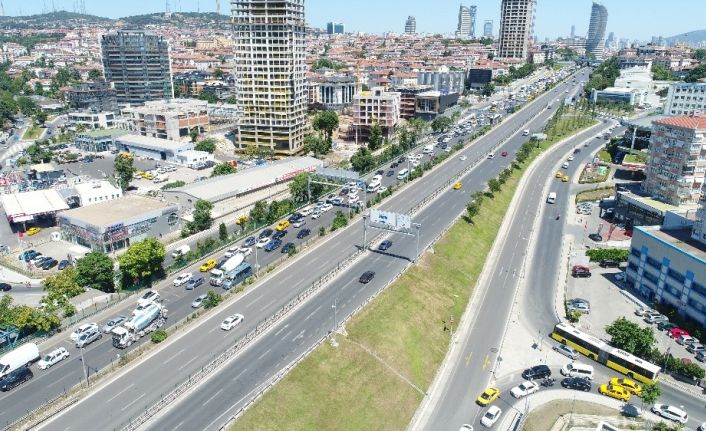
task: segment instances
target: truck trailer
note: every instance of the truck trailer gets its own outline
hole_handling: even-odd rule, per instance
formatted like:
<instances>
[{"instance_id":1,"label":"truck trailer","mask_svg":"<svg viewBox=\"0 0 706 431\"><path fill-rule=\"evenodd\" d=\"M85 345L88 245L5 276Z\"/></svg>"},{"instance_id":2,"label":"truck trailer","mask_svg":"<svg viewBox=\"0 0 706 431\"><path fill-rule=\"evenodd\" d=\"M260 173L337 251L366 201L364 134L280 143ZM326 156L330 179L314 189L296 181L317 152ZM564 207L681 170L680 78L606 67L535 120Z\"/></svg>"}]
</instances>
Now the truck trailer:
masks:
<instances>
[{"instance_id":1,"label":"truck trailer","mask_svg":"<svg viewBox=\"0 0 706 431\"><path fill-rule=\"evenodd\" d=\"M167 317L167 309L160 304L154 302L137 314L129 321L119 327L112 329L112 343L114 347L121 348L126 348L144 336L160 328L165 324Z\"/></svg>"}]
</instances>

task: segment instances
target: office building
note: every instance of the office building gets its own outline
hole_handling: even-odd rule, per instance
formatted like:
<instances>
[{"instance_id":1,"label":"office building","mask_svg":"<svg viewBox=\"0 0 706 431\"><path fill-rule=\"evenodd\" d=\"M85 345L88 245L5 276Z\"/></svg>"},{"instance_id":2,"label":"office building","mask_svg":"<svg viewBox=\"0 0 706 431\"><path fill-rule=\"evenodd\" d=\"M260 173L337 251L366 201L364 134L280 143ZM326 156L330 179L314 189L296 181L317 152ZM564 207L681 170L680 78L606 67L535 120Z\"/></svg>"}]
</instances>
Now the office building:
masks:
<instances>
[{"instance_id":1,"label":"office building","mask_svg":"<svg viewBox=\"0 0 706 431\"><path fill-rule=\"evenodd\" d=\"M401 93L397 92L388 92L382 87L375 87L368 91L364 91L354 96L352 110L352 132L357 142L367 139L370 129L374 124L378 124L382 129L384 135L390 137L400 120Z\"/></svg>"},{"instance_id":2,"label":"office building","mask_svg":"<svg viewBox=\"0 0 706 431\"><path fill-rule=\"evenodd\" d=\"M573 38L576 36L575 33L575 25L573 25L571 26L570 37Z\"/></svg>"},{"instance_id":3,"label":"office building","mask_svg":"<svg viewBox=\"0 0 706 431\"><path fill-rule=\"evenodd\" d=\"M454 93L463 94L465 89L466 73L462 71L450 71L447 67L443 67L435 71L421 71L417 73L417 83L420 85L430 85L433 90L442 92L444 94Z\"/></svg>"},{"instance_id":4,"label":"office building","mask_svg":"<svg viewBox=\"0 0 706 431\"><path fill-rule=\"evenodd\" d=\"M354 76L344 75L321 76L318 80L315 91L318 91L318 95L316 98L317 103L320 103L325 110L334 110L338 111L351 104L356 91L356 84Z\"/></svg>"},{"instance_id":5,"label":"office building","mask_svg":"<svg viewBox=\"0 0 706 431\"><path fill-rule=\"evenodd\" d=\"M305 42L306 26L303 0L231 0L235 47L235 70L237 99L241 115L238 127L238 145L242 148L249 145L264 146L278 153L293 154L302 150L306 121L307 96L306 75L307 70Z\"/></svg>"},{"instance_id":6,"label":"office building","mask_svg":"<svg viewBox=\"0 0 706 431\"><path fill-rule=\"evenodd\" d=\"M642 185L645 191L660 200L671 205L693 204L699 202L704 182L704 173L706 169L706 116L680 116L678 117L664 117L654 121L649 148L650 154L645 174L646 178Z\"/></svg>"},{"instance_id":7,"label":"office building","mask_svg":"<svg viewBox=\"0 0 706 431\"><path fill-rule=\"evenodd\" d=\"M129 133L125 130L119 129L97 129L78 133L74 139L74 143L77 148L83 151L92 152L102 152L116 149L115 140L119 137Z\"/></svg>"},{"instance_id":8,"label":"office building","mask_svg":"<svg viewBox=\"0 0 706 431\"><path fill-rule=\"evenodd\" d=\"M195 128L202 134L209 124L208 104L206 101L191 99L174 99L169 101L155 101L147 102L142 106L124 108L121 113L126 120L123 124L125 129L138 133L143 136L174 140L190 140L190 131Z\"/></svg>"},{"instance_id":9,"label":"office building","mask_svg":"<svg viewBox=\"0 0 706 431\"><path fill-rule=\"evenodd\" d=\"M408 17L405 24L405 33L408 34L416 34L416 18L413 16L408 16Z\"/></svg>"},{"instance_id":10,"label":"office building","mask_svg":"<svg viewBox=\"0 0 706 431\"><path fill-rule=\"evenodd\" d=\"M462 38L466 38L471 36L471 15L470 8L466 6L461 5L459 8L457 28L456 35Z\"/></svg>"},{"instance_id":11,"label":"office building","mask_svg":"<svg viewBox=\"0 0 706 431\"><path fill-rule=\"evenodd\" d=\"M690 83L680 82L670 84L665 105L663 112L668 115L691 115L698 111L702 112L706 112L706 83L700 82Z\"/></svg>"},{"instance_id":12,"label":"office building","mask_svg":"<svg viewBox=\"0 0 706 431\"><path fill-rule=\"evenodd\" d=\"M536 0L502 0L501 5L501 13L500 30L498 48L498 57L503 59L518 60L523 62L527 61L529 52L529 46L533 36L533 28Z\"/></svg>"},{"instance_id":13,"label":"office building","mask_svg":"<svg viewBox=\"0 0 706 431\"><path fill-rule=\"evenodd\" d=\"M477 6L473 5L469 5L470 21L470 38L474 38L476 34L476 24Z\"/></svg>"},{"instance_id":14,"label":"office building","mask_svg":"<svg viewBox=\"0 0 706 431\"><path fill-rule=\"evenodd\" d=\"M491 20L486 20L484 23L484 37L489 38L487 37L492 38L493 36L493 21Z\"/></svg>"},{"instance_id":15,"label":"office building","mask_svg":"<svg viewBox=\"0 0 706 431\"><path fill-rule=\"evenodd\" d=\"M587 54L590 54L598 60L603 60L603 53L605 46L605 32L607 23L608 15L606 7L598 3L593 2L586 45L586 50Z\"/></svg>"},{"instance_id":16,"label":"office building","mask_svg":"<svg viewBox=\"0 0 706 431\"><path fill-rule=\"evenodd\" d=\"M337 22L328 22L327 25L327 34L331 35L336 34L344 34L345 32L345 27L343 23Z\"/></svg>"},{"instance_id":17,"label":"office building","mask_svg":"<svg viewBox=\"0 0 706 431\"><path fill-rule=\"evenodd\" d=\"M110 87L106 81L96 81L76 84L71 86L66 93L66 99L70 109L74 111L114 112L118 110L116 90Z\"/></svg>"},{"instance_id":18,"label":"office building","mask_svg":"<svg viewBox=\"0 0 706 431\"><path fill-rule=\"evenodd\" d=\"M150 100L169 99L173 97L173 85L172 80L169 43L164 37L150 32L127 30L121 30L104 34L101 39L102 59L106 81L111 82L115 89L118 103L127 104L140 104Z\"/></svg>"}]
</instances>

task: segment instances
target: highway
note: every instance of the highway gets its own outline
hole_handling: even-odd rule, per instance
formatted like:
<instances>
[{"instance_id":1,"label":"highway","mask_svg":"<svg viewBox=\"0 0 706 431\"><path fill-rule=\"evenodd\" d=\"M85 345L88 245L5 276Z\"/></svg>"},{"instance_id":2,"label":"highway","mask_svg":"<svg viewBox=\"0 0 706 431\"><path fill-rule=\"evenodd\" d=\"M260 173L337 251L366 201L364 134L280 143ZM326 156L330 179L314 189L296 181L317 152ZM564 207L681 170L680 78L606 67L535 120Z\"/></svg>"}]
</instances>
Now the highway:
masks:
<instances>
[{"instance_id":1,"label":"highway","mask_svg":"<svg viewBox=\"0 0 706 431\"><path fill-rule=\"evenodd\" d=\"M121 378L111 382L46 425L48 429L80 428L109 429L120 427L168 391L256 326L260 318L271 314L309 286L347 255L354 252L362 239L362 223L358 220L352 227L341 232L307 253L289 261L286 268L273 274L263 285L248 292L167 346L145 360L136 368L126 371ZM208 407L180 418L179 410L162 420L179 421L185 429L201 428L236 404L236 400L247 401L249 394L331 328L333 296L337 292L339 316L346 315L407 264L412 247L410 237L395 238L390 254L368 253L349 270L331 283L308 303L285 318L280 324L289 326L275 329L255 342L233 362L218 373L218 382L237 380L238 384L214 390L208 396ZM476 158L483 157L501 138L522 127L523 122L539 112L543 115L529 127L537 130L554 111L545 109L548 99L557 97L558 89L516 114L465 150L468 160L464 162L457 156L447 162L444 167L427 174L408 188L395 194L382 205L382 209L406 212L419 201L419 197L429 195ZM426 245L457 215L463 210L468 199L467 193L477 190L510 163L510 158L497 157L483 162L466 177L464 192L451 191L442 194L440 200L418 214L413 221L422 223L421 244ZM246 322L229 333L223 333L217 328L223 318L237 311L245 315ZM358 287L357 278L365 269L374 269L378 275L365 287ZM516 151L526 138L515 136L504 148L511 152ZM196 389L195 394L213 389L209 383ZM109 350L113 356L117 350Z\"/></svg>"}]
</instances>

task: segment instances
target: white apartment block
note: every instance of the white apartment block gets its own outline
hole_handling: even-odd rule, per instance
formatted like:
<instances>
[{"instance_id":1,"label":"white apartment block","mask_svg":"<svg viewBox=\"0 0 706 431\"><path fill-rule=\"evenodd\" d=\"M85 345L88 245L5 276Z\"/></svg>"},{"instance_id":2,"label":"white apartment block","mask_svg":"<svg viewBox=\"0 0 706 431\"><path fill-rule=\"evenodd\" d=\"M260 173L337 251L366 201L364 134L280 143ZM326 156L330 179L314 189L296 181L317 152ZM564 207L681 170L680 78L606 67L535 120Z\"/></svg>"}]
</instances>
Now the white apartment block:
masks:
<instances>
[{"instance_id":1,"label":"white apartment block","mask_svg":"<svg viewBox=\"0 0 706 431\"><path fill-rule=\"evenodd\" d=\"M292 154L302 151L304 134L306 126L307 92L306 80L305 17L304 0L231 0L234 33L236 93L241 115L238 128L238 142L239 146L253 145L269 147L277 153Z\"/></svg>"},{"instance_id":2,"label":"white apartment block","mask_svg":"<svg viewBox=\"0 0 706 431\"><path fill-rule=\"evenodd\" d=\"M150 101L146 102L143 106L129 107L122 109L122 114L125 119L120 125L130 131L138 133L143 136L174 140L176 141L190 139L190 130L197 127L200 133L206 129L209 124L208 102L204 101L191 99L172 99L174 100Z\"/></svg>"},{"instance_id":3,"label":"white apartment block","mask_svg":"<svg viewBox=\"0 0 706 431\"><path fill-rule=\"evenodd\" d=\"M706 114L706 83L693 83L679 82L670 85L669 88L666 101L663 112L667 115L691 115L698 111Z\"/></svg>"},{"instance_id":4,"label":"white apartment block","mask_svg":"<svg viewBox=\"0 0 706 431\"><path fill-rule=\"evenodd\" d=\"M86 130L103 129L108 129L115 128L117 124L114 112L70 112L68 115L67 124L75 130L80 127L82 127Z\"/></svg>"},{"instance_id":5,"label":"white apartment block","mask_svg":"<svg viewBox=\"0 0 706 431\"><path fill-rule=\"evenodd\" d=\"M374 124L378 124L382 129L384 134L389 137L392 133L400 120L401 93L397 92L388 92L382 87L375 87L368 91L364 91L358 94L353 97L352 114L352 126L355 131L357 139L363 139L367 138L370 129Z\"/></svg>"},{"instance_id":6,"label":"white apartment block","mask_svg":"<svg viewBox=\"0 0 706 431\"><path fill-rule=\"evenodd\" d=\"M501 7L501 17L498 50L498 57L504 59L515 59L524 62L528 60L530 42L533 36L533 27L536 0L502 0Z\"/></svg>"}]
</instances>

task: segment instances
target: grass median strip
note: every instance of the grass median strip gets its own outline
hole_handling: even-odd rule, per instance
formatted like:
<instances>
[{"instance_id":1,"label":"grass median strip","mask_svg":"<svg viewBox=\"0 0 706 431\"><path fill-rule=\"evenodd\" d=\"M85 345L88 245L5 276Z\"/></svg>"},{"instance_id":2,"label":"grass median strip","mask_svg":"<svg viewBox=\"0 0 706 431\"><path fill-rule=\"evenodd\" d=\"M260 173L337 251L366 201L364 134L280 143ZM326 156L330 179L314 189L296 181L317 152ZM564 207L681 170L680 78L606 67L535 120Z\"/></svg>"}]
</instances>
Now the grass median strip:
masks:
<instances>
[{"instance_id":1,"label":"grass median strip","mask_svg":"<svg viewBox=\"0 0 706 431\"><path fill-rule=\"evenodd\" d=\"M351 430L355 429L378 430L397 430L405 428L423 398L419 388L428 388L448 349L451 333L464 311L521 177L529 163L545 148L576 130L587 125L583 123L552 137L534 149L525 163L515 170L492 199L485 198L472 224L461 219L414 265L346 325L347 337L337 336L338 348L325 343L320 346L242 416L229 430Z\"/></svg>"}]
</instances>

